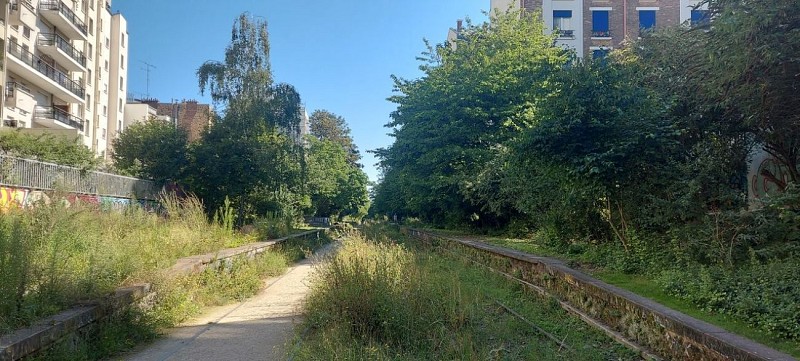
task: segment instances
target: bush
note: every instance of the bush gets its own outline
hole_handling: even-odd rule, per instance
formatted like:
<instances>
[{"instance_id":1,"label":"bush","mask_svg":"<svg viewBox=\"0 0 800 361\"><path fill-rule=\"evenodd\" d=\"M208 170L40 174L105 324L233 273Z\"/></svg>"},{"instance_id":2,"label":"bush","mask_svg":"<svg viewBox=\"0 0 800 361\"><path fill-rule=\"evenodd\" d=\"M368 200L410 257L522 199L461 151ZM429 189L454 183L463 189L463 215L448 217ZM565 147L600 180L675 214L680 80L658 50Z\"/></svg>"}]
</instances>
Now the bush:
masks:
<instances>
[{"instance_id":1,"label":"bush","mask_svg":"<svg viewBox=\"0 0 800 361\"><path fill-rule=\"evenodd\" d=\"M707 311L727 314L742 320L772 336L800 341L800 275L797 271L800 267L798 260L780 261L772 261L763 263L753 260L750 264L731 269L718 266L700 266L687 269L663 271L657 281L667 293L688 300Z\"/></svg>"}]
</instances>

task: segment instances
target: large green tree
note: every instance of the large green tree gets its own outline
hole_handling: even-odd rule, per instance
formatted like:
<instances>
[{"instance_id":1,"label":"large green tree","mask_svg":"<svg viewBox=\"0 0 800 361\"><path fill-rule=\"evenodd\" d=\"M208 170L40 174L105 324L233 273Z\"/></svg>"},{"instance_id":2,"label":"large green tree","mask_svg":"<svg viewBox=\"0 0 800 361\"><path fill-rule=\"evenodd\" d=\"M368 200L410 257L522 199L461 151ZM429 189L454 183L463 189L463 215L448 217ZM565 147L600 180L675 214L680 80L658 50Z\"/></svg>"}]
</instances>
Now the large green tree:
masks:
<instances>
[{"instance_id":1,"label":"large green tree","mask_svg":"<svg viewBox=\"0 0 800 361\"><path fill-rule=\"evenodd\" d=\"M383 179L375 194L375 212L416 216L439 223L463 223L473 221L477 224L494 224L508 218L508 212L494 212L504 207L491 205L505 202L495 197L500 192L483 192L482 175L502 150L502 144L514 137L525 125L525 118L518 116L535 109L535 103L545 89L542 85L569 60L570 53L554 45L554 38L544 34L539 14L534 13L513 13L497 17L492 24L467 24L453 47L445 45L429 49L422 67L424 77L414 80L395 79L395 90L398 94L390 98L398 107L391 115L392 120L387 126L393 129L394 145L376 151L383 173Z\"/></svg>"},{"instance_id":2,"label":"large green tree","mask_svg":"<svg viewBox=\"0 0 800 361\"><path fill-rule=\"evenodd\" d=\"M214 101L221 109L222 116L191 150L192 171L187 178L192 190L200 195L212 210L221 205L226 197L231 199L241 215L263 215L270 212L299 214L302 209L309 206L304 186L304 150L301 143L299 127L300 119L300 96L292 86L287 84L274 84L269 59L269 41L266 21L254 19L247 14L243 14L234 21L230 45L226 48L224 61L207 61L197 71L201 92L208 91Z\"/></svg>"},{"instance_id":3,"label":"large green tree","mask_svg":"<svg viewBox=\"0 0 800 361\"><path fill-rule=\"evenodd\" d=\"M350 163L348 158L350 154L339 143L329 140L321 140L311 137L308 158L308 187L315 214L321 216L335 216L358 215L368 203L367 188L367 177L361 168Z\"/></svg>"},{"instance_id":4,"label":"large green tree","mask_svg":"<svg viewBox=\"0 0 800 361\"><path fill-rule=\"evenodd\" d=\"M309 119L311 135L321 140L331 141L340 145L348 153L348 161L353 165L357 165L361 157L359 151L352 138L351 131L344 118L326 110L315 110L311 115Z\"/></svg>"},{"instance_id":5,"label":"large green tree","mask_svg":"<svg viewBox=\"0 0 800 361\"><path fill-rule=\"evenodd\" d=\"M18 130L12 130L0 131L0 153L7 155L32 159L85 169L92 169L98 166L99 161L93 152L81 143L79 139L54 135L46 133L40 134L33 134Z\"/></svg>"},{"instance_id":6,"label":"large green tree","mask_svg":"<svg viewBox=\"0 0 800 361\"><path fill-rule=\"evenodd\" d=\"M132 176L162 181L179 181L183 179L183 173L188 164L187 154L188 138L186 132L165 121L152 118L140 123L132 124L117 138L112 141L113 147L112 158L116 168Z\"/></svg>"}]
</instances>

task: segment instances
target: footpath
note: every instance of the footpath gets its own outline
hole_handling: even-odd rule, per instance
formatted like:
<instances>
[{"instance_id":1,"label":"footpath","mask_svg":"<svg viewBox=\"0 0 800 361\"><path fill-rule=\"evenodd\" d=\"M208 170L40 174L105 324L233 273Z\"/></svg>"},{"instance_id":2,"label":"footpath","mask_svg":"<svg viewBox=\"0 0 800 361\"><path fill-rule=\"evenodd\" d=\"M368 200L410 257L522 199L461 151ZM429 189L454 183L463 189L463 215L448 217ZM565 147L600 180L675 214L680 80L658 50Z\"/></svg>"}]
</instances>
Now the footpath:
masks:
<instances>
[{"instance_id":1,"label":"footpath","mask_svg":"<svg viewBox=\"0 0 800 361\"><path fill-rule=\"evenodd\" d=\"M122 356L121 359L141 361L218 360L285 360L288 346L293 334L294 327L302 320L301 305L308 291L313 264L319 261L320 257L333 249L334 245L330 244L310 259L306 259L294 265L282 276L266 280L266 287L255 296L243 302L209 309L201 316L177 328L169 330L166 336L141 350Z\"/></svg>"}]
</instances>

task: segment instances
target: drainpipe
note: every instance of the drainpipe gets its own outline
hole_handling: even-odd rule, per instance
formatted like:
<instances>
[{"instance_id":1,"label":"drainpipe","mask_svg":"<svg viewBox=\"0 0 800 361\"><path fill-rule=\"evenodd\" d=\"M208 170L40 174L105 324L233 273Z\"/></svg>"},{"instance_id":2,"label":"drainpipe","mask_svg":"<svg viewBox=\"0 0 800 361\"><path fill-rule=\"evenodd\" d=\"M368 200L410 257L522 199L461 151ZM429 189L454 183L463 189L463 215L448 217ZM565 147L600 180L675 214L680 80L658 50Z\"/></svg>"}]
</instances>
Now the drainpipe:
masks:
<instances>
[{"instance_id":1,"label":"drainpipe","mask_svg":"<svg viewBox=\"0 0 800 361\"><path fill-rule=\"evenodd\" d=\"M628 9L628 0L623 0L623 41L628 39L628 32L627 30L628 26L627 22L628 12L627 7Z\"/></svg>"}]
</instances>

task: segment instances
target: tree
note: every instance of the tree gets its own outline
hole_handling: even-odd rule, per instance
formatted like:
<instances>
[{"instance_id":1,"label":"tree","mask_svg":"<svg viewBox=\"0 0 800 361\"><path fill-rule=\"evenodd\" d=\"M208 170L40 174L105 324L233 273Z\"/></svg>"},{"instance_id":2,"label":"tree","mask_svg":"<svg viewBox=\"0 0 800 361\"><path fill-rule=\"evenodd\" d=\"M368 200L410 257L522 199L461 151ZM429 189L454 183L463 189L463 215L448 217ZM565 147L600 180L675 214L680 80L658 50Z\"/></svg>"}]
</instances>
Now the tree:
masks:
<instances>
[{"instance_id":1,"label":"tree","mask_svg":"<svg viewBox=\"0 0 800 361\"><path fill-rule=\"evenodd\" d=\"M296 215L309 206L304 186L304 150L299 139L300 96L290 84L273 84L269 56L269 42L266 22L253 20L245 13L234 22L230 44L226 49L224 62L207 61L197 71L201 93L208 90L215 103L224 108L223 115L213 127L204 135L199 143L191 147L191 172L186 178L192 190L202 197L210 210L214 210L228 197L239 210L240 217L264 215L270 212Z\"/></svg>"},{"instance_id":2,"label":"tree","mask_svg":"<svg viewBox=\"0 0 800 361\"><path fill-rule=\"evenodd\" d=\"M315 214L323 216L335 216L358 215L368 203L367 189L366 187L368 178L361 168L349 163L348 154L339 143L329 140L321 140L311 137L308 158L308 188L310 193L312 206Z\"/></svg>"},{"instance_id":3,"label":"tree","mask_svg":"<svg viewBox=\"0 0 800 361\"><path fill-rule=\"evenodd\" d=\"M800 126L800 98L796 95L800 85L800 4L794 0L779 0L768 2L749 0L707 0L713 19L708 34L705 54L708 60L696 74L706 99L711 103L716 103L723 109L730 120L747 125L763 148L787 168L791 183L800 182ZM785 188L787 184L768 171L764 176L773 178L774 182Z\"/></svg>"},{"instance_id":4,"label":"tree","mask_svg":"<svg viewBox=\"0 0 800 361\"><path fill-rule=\"evenodd\" d=\"M351 131L344 118L326 110L315 110L309 118L311 135L321 140L331 141L340 145L348 153L348 160L353 166L357 165L361 157L357 147L354 142L351 136Z\"/></svg>"},{"instance_id":5,"label":"tree","mask_svg":"<svg viewBox=\"0 0 800 361\"><path fill-rule=\"evenodd\" d=\"M132 176L162 181L180 181L183 177L183 172L188 164L187 152L188 136L184 131L167 122L150 117L146 122L132 124L117 138L112 141L113 147L112 158L116 168Z\"/></svg>"},{"instance_id":6,"label":"tree","mask_svg":"<svg viewBox=\"0 0 800 361\"><path fill-rule=\"evenodd\" d=\"M374 205L378 207L392 207L375 210L389 214L397 213L439 223L499 224L508 220L509 213L496 214L492 211L503 207L490 207L490 203L501 202L488 191L485 198L473 193L486 165L498 156L502 144L514 137L524 125L524 119L518 115L532 110L549 77L564 66L571 54L554 45L554 38L544 34L539 15L513 13L497 17L492 24L473 25L468 23L458 40L455 49L448 46L429 48L421 68L424 72L423 78L415 80L395 79L395 95L389 99L399 106L391 115L392 120L387 126L393 129L394 143L391 147L374 151L380 160L384 183L377 188Z\"/></svg>"}]
</instances>

